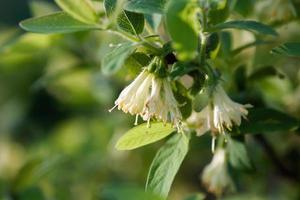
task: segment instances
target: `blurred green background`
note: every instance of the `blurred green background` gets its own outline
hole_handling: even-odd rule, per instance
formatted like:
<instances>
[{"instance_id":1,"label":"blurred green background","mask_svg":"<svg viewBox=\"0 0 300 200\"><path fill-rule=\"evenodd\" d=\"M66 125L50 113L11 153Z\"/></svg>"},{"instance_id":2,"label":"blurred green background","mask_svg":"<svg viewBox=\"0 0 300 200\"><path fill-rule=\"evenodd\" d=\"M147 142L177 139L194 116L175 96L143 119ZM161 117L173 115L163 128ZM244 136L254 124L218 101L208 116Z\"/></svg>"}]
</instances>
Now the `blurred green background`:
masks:
<instances>
[{"instance_id":1,"label":"blurred green background","mask_svg":"<svg viewBox=\"0 0 300 200\"><path fill-rule=\"evenodd\" d=\"M161 146L162 142L130 152L119 152L114 149L115 142L125 131L132 127L134 119L123 113L116 111L110 114L107 110L113 106L114 100L127 82L134 77L134 73L124 69L112 77L102 76L100 68L101 58L110 50L109 43L117 44L120 39L101 32L89 32L61 35L41 35L23 32L18 26L18 22L31 16L45 15L58 9L52 1L1 0L0 15L0 199L10 200L19 199L23 200L56 199L62 200L77 199L83 200L96 199L108 199L125 200L146 199L142 193L148 170L156 150ZM219 60L225 79L232 76L240 65L245 65L249 72L268 65L275 65L284 77L273 76L251 82L255 95L252 99L257 98L269 106L288 112L296 117L300 117L300 87L299 58L288 58L270 55L269 51L273 44L249 50L238 56L235 60ZM251 173L234 172L239 195L233 197L229 195L228 199L300 199L300 182L282 174L268 153L250 136L247 141L251 157L256 167L256 171ZM193 193L206 192L199 179L202 169L211 160L210 145L210 137L207 135L200 138L193 137L190 151L173 185L170 200L183 199ZM300 173L299 150L300 138L293 133L281 133L266 136L271 146L273 146L281 161ZM280 4L275 5L270 1L263 1L264 4L278 7L268 7L269 13L262 10L263 6L251 9L251 3L248 8L237 7L236 11L253 18L259 18L267 23L275 8L280 19L291 13ZM298 22L293 22L286 26L279 27L281 38L276 42L293 41L300 41L300 27ZM234 33L235 47L246 42L252 36ZM229 80L228 89L236 91ZM207 199L215 199L210 194Z\"/></svg>"}]
</instances>

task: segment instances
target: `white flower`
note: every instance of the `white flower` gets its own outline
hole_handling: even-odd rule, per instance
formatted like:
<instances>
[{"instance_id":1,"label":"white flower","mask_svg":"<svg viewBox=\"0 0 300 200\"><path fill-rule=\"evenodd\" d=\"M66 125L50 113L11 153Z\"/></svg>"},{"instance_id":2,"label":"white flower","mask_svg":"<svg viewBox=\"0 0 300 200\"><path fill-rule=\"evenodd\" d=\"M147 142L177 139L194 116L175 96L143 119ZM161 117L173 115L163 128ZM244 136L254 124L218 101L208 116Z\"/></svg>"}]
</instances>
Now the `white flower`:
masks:
<instances>
[{"instance_id":1,"label":"white flower","mask_svg":"<svg viewBox=\"0 0 300 200\"><path fill-rule=\"evenodd\" d=\"M126 113L131 113L129 114L136 115L141 114L144 108L144 103L146 100L150 92L152 79L153 75L149 73L145 70L143 70L130 85L127 86L120 94L118 98L115 102L115 106L111 109L109 110L110 112L116 107Z\"/></svg>"},{"instance_id":2,"label":"white flower","mask_svg":"<svg viewBox=\"0 0 300 200\"><path fill-rule=\"evenodd\" d=\"M225 150L220 148L221 149L217 149L210 164L205 167L204 170L202 174L202 181L209 191L214 193L218 196L220 196L226 188L232 188L232 181L228 173L226 158L226 154Z\"/></svg>"},{"instance_id":3,"label":"white flower","mask_svg":"<svg viewBox=\"0 0 300 200\"><path fill-rule=\"evenodd\" d=\"M178 104L174 96L172 91L171 86L167 79L163 78L157 78L154 74L150 73L145 69L141 73L134 81L123 90L118 98L115 102L114 108L116 107L126 113L128 112L133 115L136 115L136 120L135 124L137 124L138 116L140 116L149 123L152 118L154 118L162 121L165 123L169 122L176 126L179 129L182 117L179 109Z\"/></svg>"},{"instance_id":4,"label":"white flower","mask_svg":"<svg viewBox=\"0 0 300 200\"><path fill-rule=\"evenodd\" d=\"M157 78L153 78L152 81L152 89L151 94L147 100L145 106L143 114L143 119L147 121L151 119L150 118L154 117L164 122L165 123L169 121L170 122L176 125L178 129L179 127L182 116L178 107L178 104L173 94L170 83L165 79Z\"/></svg>"},{"instance_id":5,"label":"white flower","mask_svg":"<svg viewBox=\"0 0 300 200\"><path fill-rule=\"evenodd\" d=\"M194 112L187 120L188 124L192 127L196 129L197 135L200 136L210 130L214 133L224 133L225 129L231 129L234 124L239 126L241 123L241 118L246 118L248 111L246 108L250 108L252 106L248 104L244 105L235 102L231 100L220 85L217 85L212 95L211 101L200 113Z\"/></svg>"},{"instance_id":6,"label":"white flower","mask_svg":"<svg viewBox=\"0 0 300 200\"><path fill-rule=\"evenodd\" d=\"M235 102L231 100L220 85L217 85L213 94L213 121L214 127L216 127L219 131L220 132L224 132L224 128L231 130L233 124L240 126L241 122L241 118L245 119L248 114L248 110L245 108L249 108L253 107L249 104L243 105Z\"/></svg>"}]
</instances>

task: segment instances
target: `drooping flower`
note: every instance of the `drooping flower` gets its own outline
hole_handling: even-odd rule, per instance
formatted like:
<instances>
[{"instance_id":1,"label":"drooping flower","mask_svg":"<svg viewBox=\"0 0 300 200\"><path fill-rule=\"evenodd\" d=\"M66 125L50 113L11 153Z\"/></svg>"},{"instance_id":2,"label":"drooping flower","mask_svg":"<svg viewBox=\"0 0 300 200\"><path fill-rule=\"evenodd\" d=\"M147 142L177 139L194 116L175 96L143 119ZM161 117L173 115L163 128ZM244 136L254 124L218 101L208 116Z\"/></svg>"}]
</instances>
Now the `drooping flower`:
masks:
<instances>
[{"instance_id":1,"label":"drooping flower","mask_svg":"<svg viewBox=\"0 0 300 200\"><path fill-rule=\"evenodd\" d=\"M116 107L126 113L128 113L128 112L132 115L138 115L142 113L144 108L144 103L146 100L151 88L152 76L154 76L146 71L148 70L143 70L135 79L132 83L125 88L120 94L118 98L115 102L115 106L111 109L109 110L110 112Z\"/></svg>"},{"instance_id":2,"label":"drooping flower","mask_svg":"<svg viewBox=\"0 0 300 200\"><path fill-rule=\"evenodd\" d=\"M242 118L246 119L248 112L247 108L253 107L249 104L243 105L235 102L231 100L220 85L218 85L215 89L215 91L213 95L213 100L214 108L213 112L214 120L213 118L214 126L220 131L218 132L223 132L225 127L226 128L230 130L231 130L233 124L240 126Z\"/></svg>"},{"instance_id":3,"label":"drooping flower","mask_svg":"<svg viewBox=\"0 0 300 200\"><path fill-rule=\"evenodd\" d=\"M139 115L143 120L147 121L149 125L151 119L155 119L163 121L165 123L169 122L176 126L179 130L182 117L179 109L178 104L173 94L170 83L166 78L160 78L151 73L145 68L138 77L129 85L122 91L115 103L114 109L116 107L126 113L130 112L129 113L136 116L136 120L135 124L137 124Z\"/></svg>"},{"instance_id":4,"label":"drooping flower","mask_svg":"<svg viewBox=\"0 0 300 200\"><path fill-rule=\"evenodd\" d=\"M230 188L230 190L233 186L233 183L229 175L227 167L226 157L226 153L224 149L220 148L218 149L217 149L210 164L205 167L201 178L203 183L207 188L209 191L217 195L218 196L220 196L226 188Z\"/></svg>"},{"instance_id":5,"label":"drooping flower","mask_svg":"<svg viewBox=\"0 0 300 200\"><path fill-rule=\"evenodd\" d=\"M218 133L225 133L226 129L230 130L234 124L238 126L241 124L242 117L246 119L246 117L248 114L247 108L253 107L249 104L243 105L238 103L231 100L220 85L217 85L214 90L212 94L210 103L199 113L195 112L189 117L187 121L191 126L195 128L197 135L201 136L205 133L210 130L212 131L214 135Z\"/></svg>"}]
</instances>

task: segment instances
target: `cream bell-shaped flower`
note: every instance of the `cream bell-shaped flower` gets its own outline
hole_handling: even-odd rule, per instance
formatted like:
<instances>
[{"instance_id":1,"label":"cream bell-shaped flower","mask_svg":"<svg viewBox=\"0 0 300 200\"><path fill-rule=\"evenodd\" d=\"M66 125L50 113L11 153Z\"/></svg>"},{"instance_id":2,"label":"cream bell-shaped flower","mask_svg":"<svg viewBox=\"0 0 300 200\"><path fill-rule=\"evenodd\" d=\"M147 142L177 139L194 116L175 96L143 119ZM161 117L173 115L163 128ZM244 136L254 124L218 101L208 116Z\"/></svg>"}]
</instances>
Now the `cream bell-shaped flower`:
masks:
<instances>
[{"instance_id":1,"label":"cream bell-shaped flower","mask_svg":"<svg viewBox=\"0 0 300 200\"><path fill-rule=\"evenodd\" d=\"M124 111L122 112L128 113L128 112L132 115L136 115L141 114L144 108L144 103L146 100L151 88L152 76L154 76L146 71L148 70L143 70L135 79L132 83L125 88L120 94L118 98L115 102L115 106L111 109L108 111L111 112L114 108L118 107L118 109Z\"/></svg>"},{"instance_id":2,"label":"cream bell-shaped flower","mask_svg":"<svg viewBox=\"0 0 300 200\"><path fill-rule=\"evenodd\" d=\"M220 196L226 188L232 188L233 184L232 180L229 175L227 167L226 157L226 153L224 149L220 148L218 149L217 149L210 164L205 167L203 171L202 176L201 178L203 183L207 188L209 191L217 195L218 196Z\"/></svg>"},{"instance_id":3,"label":"cream bell-shaped flower","mask_svg":"<svg viewBox=\"0 0 300 200\"><path fill-rule=\"evenodd\" d=\"M179 130L181 121L182 118L181 113L178 107L178 104L174 96L172 91L171 86L167 79L165 79L154 77L152 80L152 89L151 94L147 100L145 106L142 116L145 121L149 121L151 118L155 118L160 120L164 122L165 123L170 122L175 125Z\"/></svg>"},{"instance_id":4,"label":"cream bell-shaped flower","mask_svg":"<svg viewBox=\"0 0 300 200\"><path fill-rule=\"evenodd\" d=\"M240 126L242 118L246 119L248 112L247 108L253 107L249 104L243 105L235 102L230 99L224 90L220 85L217 85L213 94L213 122L214 126L218 129L220 133L224 132L225 128L231 130L233 124Z\"/></svg>"},{"instance_id":5,"label":"cream bell-shaped flower","mask_svg":"<svg viewBox=\"0 0 300 200\"><path fill-rule=\"evenodd\" d=\"M201 111L199 113L193 112L191 116L187 120L188 124L196 130L198 137L210 130L214 133L224 133L225 129L231 129L234 124L239 126L241 123L241 118L246 118L248 112L247 108L251 108L252 106L248 104L244 105L237 103L231 100L220 85L217 85L215 89L212 94L211 102Z\"/></svg>"},{"instance_id":6,"label":"cream bell-shaped flower","mask_svg":"<svg viewBox=\"0 0 300 200\"><path fill-rule=\"evenodd\" d=\"M176 126L180 131L180 128L182 117L181 113L178 107L178 104L173 94L170 83L166 78L160 78L151 73L149 73L147 69L144 69L138 77L129 85L122 91L118 98L115 102L115 106L109 111L111 111L116 107L126 113L130 113L132 115L136 115L135 126L138 122L138 117L141 116L144 121L147 121L150 127L150 120L154 118L162 121L165 123L169 122Z\"/></svg>"}]
</instances>

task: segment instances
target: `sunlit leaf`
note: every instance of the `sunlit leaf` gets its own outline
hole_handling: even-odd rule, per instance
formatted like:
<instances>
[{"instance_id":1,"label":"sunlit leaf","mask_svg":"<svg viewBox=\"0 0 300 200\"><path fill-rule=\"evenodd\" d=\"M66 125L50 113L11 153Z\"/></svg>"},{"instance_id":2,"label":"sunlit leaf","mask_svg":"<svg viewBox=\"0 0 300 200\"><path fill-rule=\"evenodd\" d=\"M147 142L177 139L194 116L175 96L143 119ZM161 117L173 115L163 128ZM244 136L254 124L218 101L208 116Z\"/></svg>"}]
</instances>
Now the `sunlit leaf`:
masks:
<instances>
[{"instance_id":1,"label":"sunlit leaf","mask_svg":"<svg viewBox=\"0 0 300 200\"><path fill-rule=\"evenodd\" d=\"M71 16L80 21L86 23L90 24L94 24L98 22L98 17L96 12L94 8L93 7L92 2L89 0L55 0L56 3L67 13Z\"/></svg>"},{"instance_id":2,"label":"sunlit leaf","mask_svg":"<svg viewBox=\"0 0 300 200\"><path fill-rule=\"evenodd\" d=\"M125 7L126 9L127 10L139 13L150 14L157 13L162 14L164 9L165 3L166 5L167 0L131 0L130 2L129 0Z\"/></svg>"},{"instance_id":3,"label":"sunlit leaf","mask_svg":"<svg viewBox=\"0 0 300 200\"><path fill-rule=\"evenodd\" d=\"M29 19L25 20L20 23L21 28L22 28L27 31L39 33L68 33L82 31L95 30L100 29L101 31L101 27L97 25L92 25L83 23L79 21L78 21L67 14L63 12L60 12L48 15Z\"/></svg>"},{"instance_id":4,"label":"sunlit leaf","mask_svg":"<svg viewBox=\"0 0 300 200\"><path fill-rule=\"evenodd\" d=\"M197 8L194 3L194 1L184 0L170 0L166 7L166 20L168 31L170 35L173 40L173 44L174 48L178 53L178 58L181 60L187 60L195 58L197 53L198 45L198 38L199 22L197 16Z\"/></svg>"},{"instance_id":5,"label":"sunlit leaf","mask_svg":"<svg viewBox=\"0 0 300 200\"><path fill-rule=\"evenodd\" d=\"M57 9L54 4L49 2L43 1L38 1L34 0L36 1L30 1L30 4L29 4L32 15L35 17L46 15L50 14L54 12L57 12Z\"/></svg>"},{"instance_id":6,"label":"sunlit leaf","mask_svg":"<svg viewBox=\"0 0 300 200\"><path fill-rule=\"evenodd\" d=\"M176 130L169 124L164 124L160 122L153 122L150 127L147 127L147 123L142 124L131 129L122 136L118 141L115 147L119 150L130 150L135 149L160 140L166 137Z\"/></svg>"}]
</instances>

